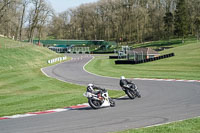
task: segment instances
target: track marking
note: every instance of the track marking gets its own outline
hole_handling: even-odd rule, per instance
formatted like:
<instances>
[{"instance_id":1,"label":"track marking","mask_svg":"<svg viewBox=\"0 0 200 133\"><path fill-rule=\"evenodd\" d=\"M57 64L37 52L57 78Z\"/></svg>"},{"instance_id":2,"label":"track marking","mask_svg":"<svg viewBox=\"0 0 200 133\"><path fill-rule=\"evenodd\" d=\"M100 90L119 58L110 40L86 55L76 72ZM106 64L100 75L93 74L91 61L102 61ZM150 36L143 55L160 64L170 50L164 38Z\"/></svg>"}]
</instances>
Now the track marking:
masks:
<instances>
[{"instance_id":1,"label":"track marking","mask_svg":"<svg viewBox=\"0 0 200 133\"><path fill-rule=\"evenodd\" d=\"M175 123L175 122L182 122L186 120L189 120L189 119L183 119L183 120L171 121L171 122L161 123L161 124L154 124L154 125L149 125L149 126L142 127L142 128L158 127L158 126L167 125L167 124ZM200 118L200 116L194 117L192 119L195 119L195 118ZM141 129L141 128L134 128L134 129ZM191 118L190 118L191 119Z\"/></svg>"},{"instance_id":2,"label":"track marking","mask_svg":"<svg viewBox=\"0 0 200 133\"><path fill-rule=\"evenodd\" d=\"M176 82L199 82L200 84L200 80L188 80L174 79L157 79L153 78L155 79L141 78L128 78L131 79L135 80L150 81L161 81ZM93 58L86 63L83 67L83 70L88 73L92 75L93 75L106 78L118 79L120 78L105 76L99 75L88 71L85 69L86 65L87 65L96 57L92 56Z\"/></svg>"},{"instance_id":3,"label":"track marking","mask_svg":"<svg viewBox=\"0 0 200 133\"><path fill-rule=\"evenodd\" d=\"M51 110L42 111L38 112L32 112L24 114L19 114L11 116L8 116L0 117L0 120L4 120L11 119L21 118L33 116L45 114L49 114L54 113L67 111L71 110L84 108L89 107L89 104L87 103L83 103L85 104L80 104L73 106L62 108L55 109Z\"/></svg>"}]
</instances>

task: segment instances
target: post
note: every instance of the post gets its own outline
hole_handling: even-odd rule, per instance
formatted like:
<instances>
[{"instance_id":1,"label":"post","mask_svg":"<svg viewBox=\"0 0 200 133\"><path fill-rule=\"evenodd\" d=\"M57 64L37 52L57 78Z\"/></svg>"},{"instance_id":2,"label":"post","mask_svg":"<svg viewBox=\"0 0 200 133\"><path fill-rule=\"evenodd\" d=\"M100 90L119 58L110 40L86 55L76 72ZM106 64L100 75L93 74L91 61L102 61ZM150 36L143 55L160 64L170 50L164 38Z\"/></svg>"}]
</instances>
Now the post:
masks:
<instances>
[{"instance_id":1,"label":"post","mask_svg":"<svg viewBox=\"0 0 200 133\"><path fill-rule=\"evenodd\" d=\"M135 50L134 52L134 61L136 61Z\"/></svg>"},{"instance_id":2,"label":"post","mask_svg":"<svg viewBox=\"0 0 200 133\"><path fill-rule=\"evenodd\" d=\"M142 52L142 60L144 60L143 51Z\"/></svg>"}]
</instances>

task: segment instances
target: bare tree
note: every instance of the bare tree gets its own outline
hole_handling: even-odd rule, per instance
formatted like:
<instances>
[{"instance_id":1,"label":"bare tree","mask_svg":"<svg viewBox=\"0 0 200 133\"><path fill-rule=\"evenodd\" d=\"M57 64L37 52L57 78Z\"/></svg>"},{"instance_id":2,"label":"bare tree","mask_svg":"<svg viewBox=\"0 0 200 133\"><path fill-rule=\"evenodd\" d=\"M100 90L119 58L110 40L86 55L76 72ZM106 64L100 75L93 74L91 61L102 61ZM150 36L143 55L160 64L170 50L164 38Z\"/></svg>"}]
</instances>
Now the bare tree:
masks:
<instances>
[{"instance_id":1,"label":"bare tree","mask_svg":"<svg viewBox=\"0 0 200 133\"><path fill-rule=\"evenodd\" d=\"M4 17L6 12L7 12L9 5L13 3L14 2L16 1L14 0L1 0L0 3L0 23L3 17Z\"/></svg>"},{"instance_id":2,"label":"bare tree","mask_svg":"<svg viewBox=\"0 0 200 133\"><path fill-rule=\"evenodd\" d=\"M32 42L33 40L33 36L36 28L38 28L38 24L44 24L45 20L46 22L47 16L48 16L50 12L49 8L49 4L48 6L45 0L31 0L32 5L33 3L33 8L29 11L29 15L28 20L29 18L29 23L28 38L29 42Z\"/></svg>"},{"instance_id":3,"label":"bare tree","mask_svg":"<svg viewBox=\"0 0 200 133\"><path fill-rule=\"evenodd\" d=\"M146 0L99 0L98 2L94 3L85 4L73 9L68 10L69 18L67 24L62 25L63 21L59 26L59 22L57 22L58 25L54 26L51 26L51 29L57 29L60 33L64 33L62 38L71 39L92 39L107 40L111 41L112 40L124 42L128 43L141 42L152 40L158 40L166 37L166 28L169 34L173 36L174 28L174 23L171 17L170 23L167 21L166 14L170 12L170 15L174 16L177 4L177 0L154 0L150 1ZM191 34L195 36L195 18L199 16L199 4L198 3L200 0L192 0L188 2L188 7L192 9L188 12L192 15L190 15L191 27L190 25ZM64 21L60 15L55 19ZM168 23L168 25L165 24Z\"/></svg>"},{"instance_id":4,"label":"bare tree","mask_svg":"<svg viewBox=\"0 0 200 133\"><path fill-rule=\"evenodd\" d=\"M16 39L18 35L19 26L19 22L20 8L20 0L1 0L0 3L0 33L8 37L12 37L12 39L14 35Z\"/></svg>"},{"instance_id":5,"label":"bare tree","mask_svg":"<svg viewBox=\"0 0 200 133\"><path fill-rule=\"evenodd\" d=\"M24 23L24 19L26 11L26 8L30 2L30 0L22 0L22 4L21 2L22 6L22 11L20 25L19 38L20 42L22 39L22 32Z\"/></svg>"}]
</instances>

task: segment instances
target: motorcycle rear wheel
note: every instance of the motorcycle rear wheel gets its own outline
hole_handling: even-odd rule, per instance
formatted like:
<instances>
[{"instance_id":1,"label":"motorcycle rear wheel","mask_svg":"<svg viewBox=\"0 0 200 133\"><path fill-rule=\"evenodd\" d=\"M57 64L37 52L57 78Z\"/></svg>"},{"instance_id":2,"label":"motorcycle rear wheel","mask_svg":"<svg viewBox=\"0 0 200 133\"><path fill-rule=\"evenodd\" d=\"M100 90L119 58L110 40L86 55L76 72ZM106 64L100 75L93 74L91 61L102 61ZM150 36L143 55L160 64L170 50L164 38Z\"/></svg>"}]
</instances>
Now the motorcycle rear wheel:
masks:
<instances>
[{"instance_id":1,"label":"motorcycle rear wheel","mask_svg":"<svg viewBox=\"0 0 200 133\"><path fill-rule=\"evenodd\" d=\"M125 92L128 96L130 99L135 99L135 94L133 90L131 90L127 89Z\"/></svg>"},{"instance_id":2,"label":"motorcycle rear wheel","mask_svg":"<svg viewBox=\"0 0 200 133\"><path fill-rule=\"evenodd\" d=\"M90 106L94 109L99 109L101 105L101 102L97 100L91 98L87 100L89 101L88 102Z\"/></svg>"}]
</instances>

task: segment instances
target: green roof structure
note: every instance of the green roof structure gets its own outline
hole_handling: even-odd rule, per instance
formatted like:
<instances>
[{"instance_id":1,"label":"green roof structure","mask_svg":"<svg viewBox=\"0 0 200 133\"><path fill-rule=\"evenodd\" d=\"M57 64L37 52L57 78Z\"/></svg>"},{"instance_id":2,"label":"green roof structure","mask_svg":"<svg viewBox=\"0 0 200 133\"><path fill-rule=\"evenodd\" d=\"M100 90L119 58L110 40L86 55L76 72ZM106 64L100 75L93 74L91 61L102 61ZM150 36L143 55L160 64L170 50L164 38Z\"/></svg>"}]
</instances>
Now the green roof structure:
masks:
<instances>
[{"instance_id":1,"label":"green roof structure","mask_svg":"<svg viewBox=\"0 0 200 133\"><path fill-rule=\"evenodd\" d=\"M49 45L57 45L62 46L60 45L65 46L63 45L67 46L70 46L75 45L73 46L78 45L116 45L116 42L109 42L102 40L40 40L40 43L44 45L42 46ZM38 44L39 42L39 40L34 40L33 42L34 44Z\"/></svg>"}]
</instances>

